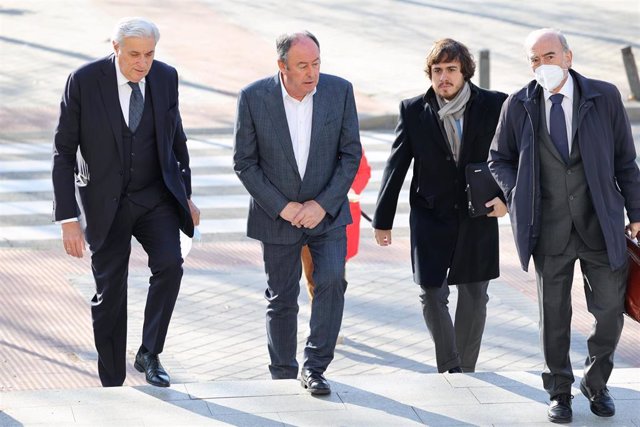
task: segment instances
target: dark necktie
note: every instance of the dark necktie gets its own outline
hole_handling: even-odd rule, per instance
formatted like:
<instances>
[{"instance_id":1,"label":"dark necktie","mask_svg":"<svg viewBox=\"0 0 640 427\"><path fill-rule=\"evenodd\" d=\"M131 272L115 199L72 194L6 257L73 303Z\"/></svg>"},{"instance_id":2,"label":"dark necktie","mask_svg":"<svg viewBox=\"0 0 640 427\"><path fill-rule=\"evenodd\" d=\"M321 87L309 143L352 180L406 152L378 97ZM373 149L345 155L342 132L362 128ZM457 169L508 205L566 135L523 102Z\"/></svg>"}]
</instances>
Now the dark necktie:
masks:
<instances>
[{"instance_id":1,"label":"dark necktie","mask_svg":"<svg viewBox=\"0 0 640 427\"><path fill-rule=\"evenodd\" d=\"M555 146L566 164L569 160L569 148L568 143L566 122L563 108L561 104L564 97L562 94L555 94L550 97L552 104L550 114L549 132L552 140Z\"/></svg>"},{"instance_id":2,"label":"dark necktie","mask_svg":"<svg viewBox=\"0 0 640 427\"><path fill-rule=\"evenodd\" d=\"M130 98L129 111L129 127L132 132L135 132L139 124L142 117L144 106L144 100L138 83L128 82L128 83L132 90Z\"/></svg>"}]
</instances>

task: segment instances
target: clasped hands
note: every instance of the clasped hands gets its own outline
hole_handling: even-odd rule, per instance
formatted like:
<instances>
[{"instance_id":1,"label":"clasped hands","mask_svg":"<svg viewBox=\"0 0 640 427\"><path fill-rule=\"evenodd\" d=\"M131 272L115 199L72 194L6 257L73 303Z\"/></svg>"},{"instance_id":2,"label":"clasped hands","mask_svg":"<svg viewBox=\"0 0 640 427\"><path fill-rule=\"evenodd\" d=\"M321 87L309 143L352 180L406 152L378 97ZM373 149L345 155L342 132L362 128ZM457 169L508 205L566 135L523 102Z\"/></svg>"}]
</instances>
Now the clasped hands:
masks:
<instances>
[{"instance_id":1,"label":"clasped hands","mask_svg":"<svg viewBox=\"0 0 640 427\"><path fill-rule=\"evenodd\" d=\"M302 203L296 202L289 202L280 213L280 216L285 220L291 223L291 225L300 228L302 227L312 229L316 227L322 220L325 216L326 212L318 202L312 200Z\"/></svg>"}]
</instances>

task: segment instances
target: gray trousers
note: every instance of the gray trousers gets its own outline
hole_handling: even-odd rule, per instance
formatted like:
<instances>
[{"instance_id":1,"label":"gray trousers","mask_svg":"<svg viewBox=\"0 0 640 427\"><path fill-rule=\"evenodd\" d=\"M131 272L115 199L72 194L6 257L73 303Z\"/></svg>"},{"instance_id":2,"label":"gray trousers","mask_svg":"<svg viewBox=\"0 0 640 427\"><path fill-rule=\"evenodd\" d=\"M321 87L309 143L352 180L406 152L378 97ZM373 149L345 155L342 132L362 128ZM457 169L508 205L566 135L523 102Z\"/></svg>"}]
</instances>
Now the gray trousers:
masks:
<instances>
[{"instance_id":1,"label":"gray trousers","mask_svg":"<svg viewBox=\"0 0 640 427\"><path fill-rule=\"evenodd\" d=\"M605 388L613 367L614 353L623 328L624 299L626 290L627 266L611 271L606 251L594 251L586 246L574 229L566 247L561 255L548 255L534 254L534 261L538 291L541 344L545 362L542 378L544 387L551 397L561 394L570 394L574 377L570 359L571 323L572 312L571 293L575 261L579 260L583 277L584 289L588 310L595 318L592 331L587 340L588 356L585 361L583 383L591 394Z\"/></svg>"},{"instance_id":2,"label":"gray trousers","mask_svg":"<svg viewBox=\"0 0 640 427\"><path fill-rule=\"evenodd\" d=\"M474 372L480 349L486 318L486 306L489 299L487 292L489 281L476 282L456 285L458 290L458 297L454 326L448 308L449 286L445 281L441 287L421 287L422 291L420 296L426 325L435 344L437 368L440 373L459 366L463 372Z\"/></svg>"},{"instance_id":3,"label":"gray trousers","mask_svg":"<svg viewBox=\"0 0 640 427\"><path fill-rule=\"evenodd\" d=\"M345 227L343 226L318 236L306 236L295 244L281 245L263 243L263 254L268 287L265 292L265 297L268 302L266 314L266 326L270 361L269 369L273 379L296 379L299 365L296 359L297 343L297 315L299 310L298 301L302 269L300 253L303 245L308 245L311 252L314 265L313 279L315 283L315 289L309 325L310 331L304 351L303 368L322 374L332 360L343 316L344 300L347 284L345 277L346 237Z\"/></svg>"}]
</instances>

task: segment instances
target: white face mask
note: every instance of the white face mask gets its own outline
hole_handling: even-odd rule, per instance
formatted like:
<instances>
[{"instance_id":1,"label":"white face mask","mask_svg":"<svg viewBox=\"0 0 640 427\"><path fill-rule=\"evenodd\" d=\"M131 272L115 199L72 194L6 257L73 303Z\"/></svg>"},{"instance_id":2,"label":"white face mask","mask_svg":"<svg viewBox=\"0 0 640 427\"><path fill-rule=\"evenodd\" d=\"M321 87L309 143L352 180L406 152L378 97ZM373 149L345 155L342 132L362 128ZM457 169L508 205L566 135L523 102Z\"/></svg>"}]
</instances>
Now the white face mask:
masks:
<instances>
[{"instance_id":1,"label":"white face mask","mask_svg":"<svg viewBox=\"0 0 640 427\"><path fill-rule=\"evenodd\" d=\"M557 65L544 64L536 68L534 72L536 81L545 89L550 92L557 88L565 77L567 70L564 69Z\"/></svg>"}]
</instances>

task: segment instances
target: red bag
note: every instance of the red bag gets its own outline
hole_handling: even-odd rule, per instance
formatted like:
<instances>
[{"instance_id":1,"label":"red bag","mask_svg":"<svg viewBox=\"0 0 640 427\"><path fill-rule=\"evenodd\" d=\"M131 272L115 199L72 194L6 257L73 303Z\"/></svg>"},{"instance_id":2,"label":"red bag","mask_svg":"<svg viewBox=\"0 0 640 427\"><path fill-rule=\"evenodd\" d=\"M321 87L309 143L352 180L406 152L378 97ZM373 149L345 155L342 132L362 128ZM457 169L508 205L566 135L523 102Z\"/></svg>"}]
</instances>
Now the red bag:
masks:
<instances>
[{"instance_id":1,"label":"red bag","mask_svg":"<svg viewBox=\"0 0 640 427\"><path fill-rule=\"evenodd\" d=\"M627 288L625 302L625 311L627 315L636 321L640 322L640 246L636 243L629 236L625 234L627 242L627 251L629 259L629 272L627 284Z\"/></svg>"}]
</instances>

